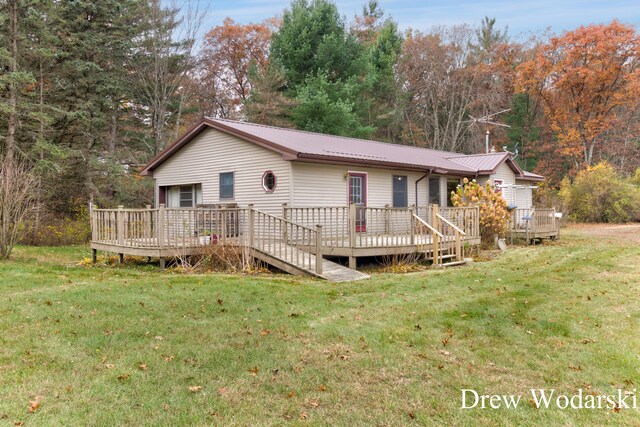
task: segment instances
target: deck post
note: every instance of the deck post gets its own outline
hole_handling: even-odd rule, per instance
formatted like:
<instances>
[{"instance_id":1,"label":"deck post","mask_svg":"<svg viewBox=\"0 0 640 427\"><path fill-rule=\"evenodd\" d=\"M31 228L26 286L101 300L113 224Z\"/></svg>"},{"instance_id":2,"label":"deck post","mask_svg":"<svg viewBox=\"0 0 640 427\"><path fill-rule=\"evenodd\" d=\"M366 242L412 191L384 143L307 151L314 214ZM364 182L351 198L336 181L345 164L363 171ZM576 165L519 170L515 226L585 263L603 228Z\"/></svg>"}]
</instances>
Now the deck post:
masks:
<instances>
[{"instance_id":1,"label":"deck post","mask_svg":"<svg viewBox=\"0 0 640 427\"><path fill-rule=\"evenodd\" d=\"M415 225L413 216L415 215L415 205L411 205L409 208L409 212L410 230L410 243L411 245L415 245Z\"/></svg>"},{"instance_id":2,"label":"deck post","mask_svg":"<svg viewBox=\"0 0 640 427\"><path fill-rule=\"evenodd\" d=\"M461 242L461 234L456 229L456 260L459 261L463 261L462 247Z\"/></svg>"},{"instance_id":3,"label":"deck post","mask_svg":"<svg viewBox=\"0 0 640 427\"><path fill-rule=\"evenodd\" d=\"M146 238L149 239L152 237L152 215L153 215L151 211L152 206L150 205L146 205L147 213L146 211L145 218L145 229L144 233Z\"/></svg>"},{"instance_id":4,"label":"deck post","mask_svg":"<svg viewBox=\"0 0 640 427\"><path fill-rule=\"evenodd\" d=\"M282 203L282 218L286 221L288 221L288 203L284 202L286 203ZM285 221L283 228L283 235L282 237L285 244L288 242L288 227L286 222Z\"/></svg>"},{"instance_id":5,"label":"deck post","mask_svg":"<svg viewBox=\"0 0 640 427\"><path fill-rule=\"evenodd\" d=\"M164 248L165 244L165 204L159 204L158 216L157 227L157 234L158 244L159 248Z\"/></svg>"},{"instance_id":6,"label":"deck post","mask_svg":"<svg viewBox=\"0 0 640 427\"><path fill-rule=\"evenodd\" d=\"M95 264L97 263L97 249L92 249L92 263Z\"/></svg>"},{"instance_id":7,"label":"deck post","mask_svg":"<svg viewBox=\"0 0 640 427\"><path fill-rule=\"evenodd\" d=\"M117 216L117 237L118 245L123 246L124 246L125 233L124 226L125 228L124 221L124 210L123 212L124 206L119 204L118 209L116 214Z\"/></svg>"},{"instance_id":8,"label":"deck post","mask_svg":"<svg viewBox=\"0 0 640 427\"><path fill-rule=\"evenodd\" d=\"M91 221L91 227L92 241L96 241L98 240L97 227L97 211L96 213L93 207L93 202L89 202L89 210Z\"/></svg>"},{"instance_id":9,"label":"deck post","mask_svg":"<svg viewBox=\"0 0 640 427\"><path fill-rule=\"evenodd\" d=\"M322 266L323 262L322 251L322 225L317 224L316 227L316 273L320 275L323 273Z\"/></svg>"},{"instance_id":10,"label":"deck post","mask_svg":"<svg viewBox=\"0 0 640 427\"><path fill-rule=\"evenodd\" d=\"M356 245L356 207L355 203L350 203L349 208L349 246L353 249Z\"/></svg>"},{"instance_id":11,"label":"deck post","mask_svg":"<svg viewBox=\"0 0 640 427\"><path fill-rule=\"evenodd\" d=\"M435 265L440 265L439 256L439 236L435 233L433 233L433 261ZM432 225L434 229L439 231L438 220L438 212L439 204L432 204Z\"/></svg>"},{"instance_id":12,"label":"deck post","mask_svg":"<svg viewBox=\"0 0 640 427\"><path fill-rule=\"evenodd\" d=\"M254 222L255 218L254 204L249 204L248 207L248 243L250 248L252 249L254 248L255 230L255 226Z\"/></svg>"},{"instance_id":13,"label":"deck post","mask_svg":"<svg viewBox=\"0 0 640 427\"><path fill-rule=\"evenodd\" d=\"M221 227L220 234L218 237L218 243L223 245L227 235L227 218L226 207L222 205L220 213L221 217ZM211 239L213 239L213 236L210 236Z\"/></svg>"},{"instance_id":14,"label":"deck post","mask_svg":"<svg viewBox=\"0 0 640 427\"><path fill-rule=\"evenodd\" d=\"M389 204L385 204L385 234L389 234L390 232L390 214L391 216L390 207L391 207Z\"/></svg>"}]
</instances>

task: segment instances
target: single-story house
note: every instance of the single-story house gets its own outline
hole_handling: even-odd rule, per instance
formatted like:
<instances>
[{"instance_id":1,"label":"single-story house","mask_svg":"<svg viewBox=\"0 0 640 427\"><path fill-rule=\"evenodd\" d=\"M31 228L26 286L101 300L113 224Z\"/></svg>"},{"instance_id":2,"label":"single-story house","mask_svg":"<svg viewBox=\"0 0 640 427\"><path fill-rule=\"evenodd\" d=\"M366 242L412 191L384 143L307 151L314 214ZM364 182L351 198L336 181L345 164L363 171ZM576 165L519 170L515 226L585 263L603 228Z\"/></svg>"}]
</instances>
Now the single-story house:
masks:
<instances>
[{"instance_id":1,"label":"single-story house","mask_svg":"<svg viewBox=\"0 0 640 427\"><path fill-rule=\"evenodd\" d=\"M431 204L450 205L450 195L465 177L484 183L488 181L500 188L509 204L524 208L532 207L532 186L543 177L521 169L508 152L471 155L322 134L222 119L206 118L149 162L141 173L154 178L156 205L164 204L168 207L194 207L198 205L236 205L242 207L252 203L258 209L279 216L283 202L296 207L346 206L351 203L362 206L379 207L389 206L404 207L414 204L420 208Z\"/></svg>"}]
</instances>

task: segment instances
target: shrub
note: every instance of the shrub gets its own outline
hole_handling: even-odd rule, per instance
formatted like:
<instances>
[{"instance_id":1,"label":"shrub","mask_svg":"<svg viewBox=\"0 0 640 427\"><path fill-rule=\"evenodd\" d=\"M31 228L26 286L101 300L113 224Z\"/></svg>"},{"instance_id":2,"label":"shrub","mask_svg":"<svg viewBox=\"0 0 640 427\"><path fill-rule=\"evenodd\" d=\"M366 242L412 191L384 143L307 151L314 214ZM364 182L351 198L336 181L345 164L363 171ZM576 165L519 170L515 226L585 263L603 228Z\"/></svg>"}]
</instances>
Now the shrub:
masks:
<instances>
[{"instance_id":1,"label":"shrub","mask_svg":"<svg viewBox=\"0 0 640 427\"><path fill-rule=\"evenodd\" d=\"M23 158L19 157L10 159L0 159L0 259L9 258L14 247L25 233L26 229L26 222L36 207L37 179L31 168Z\"/></svg>"},{"instance_id":2,"label":"shrub","mask_svg":"<svg viewBox=\"0 0 640 427\"><path fill-rule=\"evenodd\" d=\"M561 185L560 195L571 219L580 222L619 222L640 221L640 189L633 184L633 179L628 182L621 178L613 167L606 162L602 162L578 173L573 182L566 178Z\"/></svg>"},{"instance_id":3,"label":"shrub","mask_svg":"<svg viewBox=\"0 0 640 427\"><path fill-rule=\"evenodd\" d=\"M35 219L27 224L27 232L20 243L37 246L61 246L85 244L89 241L91 236L90 219L88 206L74 201L70 215L55 215L43 214L36 225Z\"/></svg>"},{"instance_id":4,"label":"shrub","mask_svg":"<svg viewBox=\"0 0 640 427\"><path fill-rule=\"evenodd\" d=\"M453 192L451 198L454 206L478 206L480 218L480 230L481 238L484 243L488 243L492 242L495 235L503 237L508 233L510 221L510 213L507 208L507 203L500 193L495 191L488 181L485 186L480 185L475 179L471 181L465 178L462 186L458 186L456 192Z\"/></svg>"}]
</instances>

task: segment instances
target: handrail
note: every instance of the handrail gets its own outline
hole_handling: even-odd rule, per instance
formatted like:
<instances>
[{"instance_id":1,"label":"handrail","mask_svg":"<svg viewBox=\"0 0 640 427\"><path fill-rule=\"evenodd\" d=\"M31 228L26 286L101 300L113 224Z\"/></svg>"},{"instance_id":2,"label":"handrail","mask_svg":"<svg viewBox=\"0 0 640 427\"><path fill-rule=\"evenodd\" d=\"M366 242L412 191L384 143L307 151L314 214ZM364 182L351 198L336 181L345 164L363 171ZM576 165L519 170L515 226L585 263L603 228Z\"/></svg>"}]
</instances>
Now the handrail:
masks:
<instances>
[{"instance_id":1,"label":"handrail","mask_svg":"<svg viewBox=\"0 0 640 427\"><path fill-rule=\"evenodd\" d=\"M293 222L287 219L270 214L264 211L254 208L252 208L254 212L256 212L266 216L291 225L305 229L314 233L317 233L316 229L311 228L295 222Z\"/></svg>"},{"instance_id":2,"label":"handrail","mask_svg":"<svg viewBox=\"0 0 640 427\"><path fill-rule=\"evenodd\" d=\"M418 216L414 214L413 217L416 220L424 226L426 227L434 233L438 235L440 237L444 237L444 235L438 231L433 227L421 218Z\"/></svg>"},{"instance_id":3,"label":"handrail","mask_svg":"<svg viewBox=\"0 0 640 427\"><path fill-rule=\"evenodd\" d=\"M466 236L466 233L458 227L439 214L436 214L438 218L447 224L451 227L456 231L464 236Z\"/></svg>"}]
</instances>

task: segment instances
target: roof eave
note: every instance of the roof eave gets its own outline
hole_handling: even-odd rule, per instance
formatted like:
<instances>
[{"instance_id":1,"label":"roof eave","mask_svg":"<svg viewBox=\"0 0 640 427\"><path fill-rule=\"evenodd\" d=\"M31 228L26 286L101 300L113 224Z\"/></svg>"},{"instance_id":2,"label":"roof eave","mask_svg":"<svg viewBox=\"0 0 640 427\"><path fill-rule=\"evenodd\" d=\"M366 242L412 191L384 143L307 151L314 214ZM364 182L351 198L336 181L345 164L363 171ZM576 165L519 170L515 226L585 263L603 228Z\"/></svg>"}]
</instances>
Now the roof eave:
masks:
<instances>
[{"instance_id":1,"label":"roof eave","mask_svg":"<svg viewBox=\"0 0 640 427\"><path fill-rule=\"evenodd\" d=\"M449 174L453 173L465 176L476 176L476 170L467 170L465 171L433 166L413 165L404 163L376 160L351 158L335 156L313 154L311 153L299 153L297 157L298 161L314 163L340 164L353 165L364 165L381 168L407 170L423 172L428 171L444 174Z\"/></svg>"}]
</instances>

